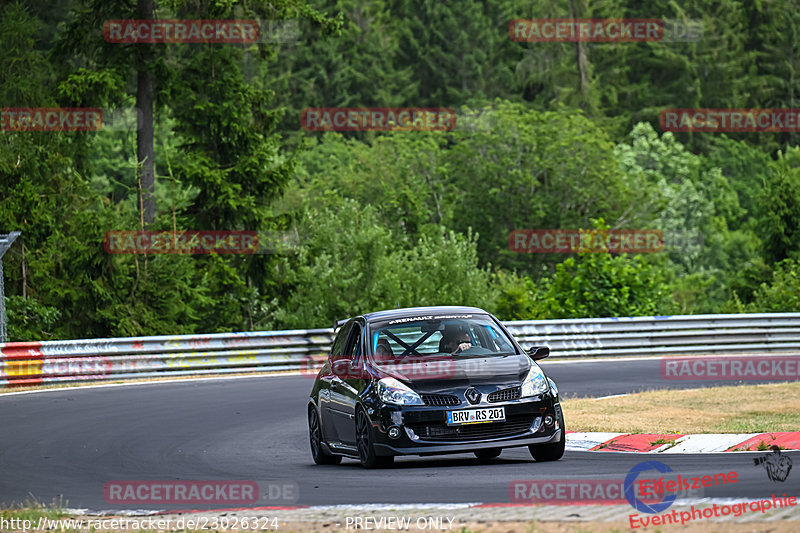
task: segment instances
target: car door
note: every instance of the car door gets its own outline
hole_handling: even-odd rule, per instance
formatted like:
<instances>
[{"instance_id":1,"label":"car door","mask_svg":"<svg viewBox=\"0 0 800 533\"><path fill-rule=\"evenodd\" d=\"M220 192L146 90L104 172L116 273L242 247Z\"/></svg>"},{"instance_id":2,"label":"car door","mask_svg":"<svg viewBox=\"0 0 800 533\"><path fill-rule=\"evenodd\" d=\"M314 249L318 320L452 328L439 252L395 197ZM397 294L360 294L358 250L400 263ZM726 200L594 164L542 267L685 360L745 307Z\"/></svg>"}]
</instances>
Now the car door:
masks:
<instances>
[{"instance_id":1,"label":"car door","mask_svg":"<svg viewBox=\"0 0 800 533\"><path fill-rule=\"evenodd\" d=\"M343 326L336 335L326 367L319 377L320 382L319 399L320 411L322 419L321 424L325 440L330 442L341 441L336 429L337 425L335 421L338 415L334 401L334 385L341 379L336 375L340 366L339 362L344 355L348 339L353 325L353 320Z\"/></svg>"},{"instance_id":2,"label":"car door","mask_svg":"<svg viewBox=\"0 0 800 533\"><path fill-rule=\"evenodd\" d=\"M364 380L363 370L364 348L364 327L357 321L352 327L344 351L345 357L349 358L340 362L338 375L334 377L331 398L332 412L335 408L335 414L333 418L340 441L347 444L355 444L355 410L360 392L363 388Z\"/></svg>"}]
</instances>

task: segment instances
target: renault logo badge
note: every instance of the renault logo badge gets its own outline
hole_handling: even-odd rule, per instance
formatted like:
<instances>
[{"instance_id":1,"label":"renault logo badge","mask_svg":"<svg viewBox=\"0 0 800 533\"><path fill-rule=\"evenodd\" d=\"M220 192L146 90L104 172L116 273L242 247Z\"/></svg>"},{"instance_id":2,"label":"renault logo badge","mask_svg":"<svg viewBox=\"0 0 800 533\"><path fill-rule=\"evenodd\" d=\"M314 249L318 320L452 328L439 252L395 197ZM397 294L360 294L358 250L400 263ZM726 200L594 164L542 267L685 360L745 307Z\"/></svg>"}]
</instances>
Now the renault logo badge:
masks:
<instances>
[{"instance_id":1,"label":"renault logo badge","mask_svg":"<svg viewBox=\"0 0 800 533\"><path fill-rule=\"evenodd\" d=\"M472 404L476 404L480 402L481 397L481 393L474 388L470 387L470 388L466 390L465 395L466 399Z\"/></svg>"}]
</instances>

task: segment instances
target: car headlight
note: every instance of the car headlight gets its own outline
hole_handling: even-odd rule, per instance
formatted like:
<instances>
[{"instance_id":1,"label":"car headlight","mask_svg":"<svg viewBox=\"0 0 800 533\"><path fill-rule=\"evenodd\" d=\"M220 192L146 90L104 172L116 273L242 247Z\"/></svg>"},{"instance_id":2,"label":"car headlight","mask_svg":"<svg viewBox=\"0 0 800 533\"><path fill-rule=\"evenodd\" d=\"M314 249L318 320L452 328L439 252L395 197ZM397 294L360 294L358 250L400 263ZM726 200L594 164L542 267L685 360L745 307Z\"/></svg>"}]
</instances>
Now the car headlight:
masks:
<instances>
[{"instance_id":1,"label":"car headlight","mask_svg":"<svg viewBox=\"0 0 800 533\"><path fill-rule=\"evenodd\" d=\"M383 378L378 381L378 395L382 402L389 404L400 405L424 405L424 403L419 395L410 388L401 382L393 378Z\"/></svg>"},{"instance_id":2,"label":"car headlight","mask_svg":"<svg viewBox=\"0 0 800 533\"><path fill-rule=\"evenodd\" d=\"M557 397L558 395L558 388L556 384L553 380L548 377L547 379L550 386L551 391L553 395Z\"/></svg>"},{"instance_id":3,"label":"car headlight","mask_svg":"<svg viewBox=\"0 0 800 533\"><path fill-rule=\"evenodd\" d=\"M547 379L540 367L535 362L531 362L531 367L527 375L522 384L521 391L521 397L527 397L539 395L546 392L548 389L548 384Z\"/></svg>"}]
</instances>

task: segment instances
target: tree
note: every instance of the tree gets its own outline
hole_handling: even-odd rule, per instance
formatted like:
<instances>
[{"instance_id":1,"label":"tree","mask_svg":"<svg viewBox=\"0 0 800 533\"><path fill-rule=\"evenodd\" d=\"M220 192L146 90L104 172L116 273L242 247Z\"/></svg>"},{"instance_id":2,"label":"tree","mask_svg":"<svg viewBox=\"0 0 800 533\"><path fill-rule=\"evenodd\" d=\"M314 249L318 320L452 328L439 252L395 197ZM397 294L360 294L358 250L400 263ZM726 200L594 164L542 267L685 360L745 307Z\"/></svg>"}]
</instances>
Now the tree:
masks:
<instances>
[{"instance_id":1,"label":"tree","mask_svg":"<svg viewBox=\"0 0 800 533\"><path fill-rule=\"evenodd\" d=\"M761 222L761 231L763 236L767 259L773 262L778 262L789 257L797 257L800 252L800 148L791 147L785 152L779 152L778 159L773 166L760 202Z\"/></svg>"},{"instance_id":2,"label":"tree","mask_svg":"<svg viewBox=\"0 0 800 533\"><path fill-rule=\"evenodd\" d=\"M279 327L326 327L335 320L381 309L430 305L489 305L492 301L492 291L488 288L489 272L478 267L474 238L443 231L421 236L410 244L393 240L391 231L381 224L374 206L360 206L355 200L342 199L337 206L327 206L320 209L310 205L306 211L300 249L295 257L285 259L280 267L288 284L288 300L274 313Z\"/></svg>"}]
</instances>

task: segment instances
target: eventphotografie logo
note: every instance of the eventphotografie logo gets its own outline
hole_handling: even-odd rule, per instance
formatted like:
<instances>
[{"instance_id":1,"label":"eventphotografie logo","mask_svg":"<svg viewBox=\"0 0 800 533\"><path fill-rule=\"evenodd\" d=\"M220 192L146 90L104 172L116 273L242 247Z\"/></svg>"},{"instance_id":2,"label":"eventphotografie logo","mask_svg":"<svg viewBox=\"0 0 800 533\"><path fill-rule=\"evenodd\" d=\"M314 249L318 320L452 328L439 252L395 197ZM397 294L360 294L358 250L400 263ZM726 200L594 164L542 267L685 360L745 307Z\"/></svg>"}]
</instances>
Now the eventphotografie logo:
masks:
<instances>
[{"instance_id":1,"label":"eventphotografie logo","mask_svg":"<svg viewBox=\"0 0 800 533\"><path fill-rule=\"evenodd\" d=\"M645 461L634 466L627 474L624 481L624 494L626 499L632 507L638 511L653 514L659 513L669 508L677 498L677 494L673 492L668 493L662 492L663 496L660 501L652 502L646 501L638 496L635 490L635 485L640 475L644 472L654 471L661 474L671 473L672 469L667 465L658 461ZM641 492L641 481L639 487ZM642 495L649 495L650 493Z\"/></svg>"},{"instance_id":2,"label":"eventphotografie logo","mask_svg":"<svg viewBox=\"0 0 800 533\"><path fill-rule=\"evenodd\" d=\"M691 476L675 475L669 466L659 461L645 461L634 466L625 478L625 494L631 506L642 515L635 513L628 515L631 529L637 529L642 527L668 525L693 521L733 514L739 516L747 511L747 504L740 504L719 506L715 503L712 507L698 508L692 503L690 510L666 512L675 502L679 493L684 490L703 490L708 487L738 483L738 474L734 471L716 473L712 475ZM753 502L753 508L763 512L777 502ZM661 499L653 504L638 497L634 488L638 485L638 493L645 497L654 497ZM656 477L639 478L644 472L656 472ZM787 501L780 502L780 506L795 504Z\"/></svg>"},{"instance_id":3,"label":"eventphotografie logo","mask_svg":"<svg viewBox=\"0 0 800 533\"><path fill-rule=\"evenodd\" d=\"M258 233L254 231L206 231L190 230L177 232L165 231L107 231L104 238L104 247L107 253L112 254L207 254L211 253L224 254L255 254L259 246Z\"/></svg>"},{"instance_id":4,"label":"eventphotografie logo","mask_svg":"<svg viewBox=\"0 0 800 533\"><path fill-rule=\"evenodd\" d=\"M451 131L456 125L456 114L454 110L449 108L410 108L304 108L301 113L301 127L309 131Z\"/></svg>"}]
</instances>

